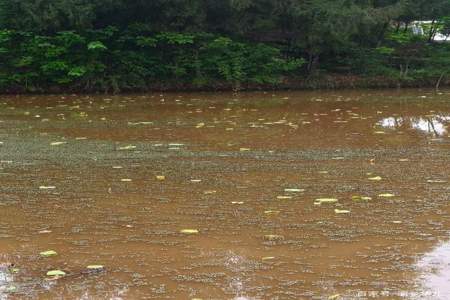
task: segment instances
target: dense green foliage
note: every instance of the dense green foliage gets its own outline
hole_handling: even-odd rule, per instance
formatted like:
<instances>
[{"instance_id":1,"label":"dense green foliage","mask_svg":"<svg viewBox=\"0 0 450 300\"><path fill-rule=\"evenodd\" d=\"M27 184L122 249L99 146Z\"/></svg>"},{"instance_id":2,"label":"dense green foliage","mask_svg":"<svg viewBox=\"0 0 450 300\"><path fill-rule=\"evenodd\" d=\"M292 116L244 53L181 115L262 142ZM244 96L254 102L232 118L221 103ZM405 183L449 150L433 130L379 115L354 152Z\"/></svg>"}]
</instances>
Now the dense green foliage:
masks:
<instances>
[{"instance_id":1,"label":"dense green foliage","mask_svg":"<svg viewBox=\"0 0 450 300\"><path fill-rule=\"evenodd\" d=\"M450 0L151 0L97 0L0 0L0 91L45 91L57 89L64 90L94 91L144 90L153 88L193 86L197 87L218 86L238 88L242 85L275 85L287 78L302 79L320 76L324 74L368 76L386 78L400 82L417 81L440 83L445 79L450 68L450 43L433 41L437 34L450 35ZM419 25L424 31L423 35L413 34L413 22L426 19L429 23Z\"/></svg>"},{"instance_id":2,"label":"dense green foliage","mask_svg":"<svg viewBox=\"0 0 450 300\"><path fill-rule=\"evenodd\" d=\"M259 43L241 43L226 37L222 37L211 34L198 33L194 34L163 32L155 34L137 31L121 31L112 26L105 29L85 31L81 34L71 31L61 31L52 35L39 35L26 32L4 30L0 32L0 87L4 89L20 90L24 88L31 91L47 90L53 87L90 91L144 90L161 85L182 86L187 83L200 87L208 84L225 82L237 88L241 83L276 84L280 76L301 66L303 61L299 59L282 59L279 49Z\"/></svg>"}]
</instances>

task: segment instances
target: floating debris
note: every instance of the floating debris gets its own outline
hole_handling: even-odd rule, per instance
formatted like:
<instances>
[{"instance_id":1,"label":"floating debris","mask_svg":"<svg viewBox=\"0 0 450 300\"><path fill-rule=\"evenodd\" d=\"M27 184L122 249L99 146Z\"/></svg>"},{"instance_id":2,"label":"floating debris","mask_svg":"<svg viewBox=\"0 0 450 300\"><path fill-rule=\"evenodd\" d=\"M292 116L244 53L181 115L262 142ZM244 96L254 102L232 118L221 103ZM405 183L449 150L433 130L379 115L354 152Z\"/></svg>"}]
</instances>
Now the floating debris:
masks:
<instances>
[{"instance_id":1,"label":"floating debris","mask_svg":"<svg viewBox=\"0 0 450 300\"><path fill-rule=\"evenodd\" d=\"M57 254L57 252L53 250L48 250L46 251L40 252L40 256L45 257L49 257L58 255Z\"/></svg>"},{"instance_id":2,"label":"floating debris","mask_svg":"<svg viewBox=\"0 0 450 300\"><path fill-rule=\"evenodd\" d=\"M368 201L372 200L372 198L367 196L363 196L355 195L353 197L352 195L352 200L355 201Z\"/></svg>"},{"instance_id":3,"label":"floating debris","mask_svg":"<svg viewBox=\"0 0 450 300\"><path fill-rule=\"evenodd\" d=\"M88 265L86 268L89 270L103 270L105 269L103 265Z\"/></svg>"},{"instance_id":4,"label":"floating debris","mask_svg":"<svg viewBox=\"0 0 450 300\"><path fill-rule=\"evenodd\" d=\"M60 145L67 144L67 142L63 142L59 141L60 142L53 142L49 144L52 146L56 146Z\"/></svg>"},{"instance_id":5,"label":"floating debris","mask_svg":"<svg viewBox=\"0 0 450 300\"><path fill-rule=\"evenodd\" d=\"M319 199L315 199L314 204L319 204L317 205L324 204L328 204L337 203L338 201L338 199L334 198L317 198Z\"/></svg>"},{"instance_id":6,"label":"floating debris","mask_svg":"<svg viewBox=\"0 0 450 300\"><path fill-rule=\"evenodd\" d=\"M292 199L292 196L287 196L281 195L276 197L278 198L276 199L283 200Z\"/></svg>"},{"instance_id":7,"label":"floating debris","mask_svg":"<svg viewBox=\"0 0 450 300\"><path fill-rule=\"evenodd\" d=\"M128 122L129 127L130 126L145 125L151 125L154 123L150 121L142 121L140 122Z\"/></svg>"},{"instance_id":8,"label":"floating debris","mask_svg":"<svg viewBox=\"0 0 450 300\"><path fill-rule=\"evenodd\" d=\"M157 175L156 178L158 181L163 181L167 178L163 175Z\"/></svg>"},{"instance_id":9,"label":"floating debris","mask_svg":"<svg viewBox=\"0 0 450 300\"><path fill-rule=\"evenodd\" d=\"M40 186L39 189L43 190L47 190L56 189L56 187L54 186Z\"/></svg>"},{"instance_id":10,"label":"floating debris","mask_svg":"<svg viewBox=\"0 0 450 300\"><path fill-rule=\"evenodd\" d=\"M390 193L381 193L383 194L379 194L378 197L382 197L387 198L395 197L395 195Z\"/></svg>"},{"instance_id":11,"label":"floating debris","mask_svg":"<svg viewBox=\"0 0 450 300\"><path fill-rule=\"evenodd\" d=\"M61 277L66 275L66 273L64 271L60 270L51 270L47 272L46 275L52 277Z\"/></svg>"},{"instance_id":12,"label":"floating debris","mask_svg":"<svg viewBox=\"0 0 450 300\"><path fill-rule=\"evenodd\" d=\"M268 241L277 241L284 240L284 236L280 235L271 234L267 235L264 235L264 239Z\"/></svg>"},{"instance_id":13,"label":"floating debris","mask_svg":"<svg viewBox=\"0 0 450 300\"><path fill-rule=\"evenodd\" d=\"M335 209L334 212L337 214L348 214L351 212L348 210Z\"/></svg>"},{"instance_id":14,"label":"floating debris","mask_svg":"<svg viewBox=\"0 0 450 300\"><path fill-rule=\"evenodd\" d=\"M126 145L128 146L123 146L118 148L118 150L132 150L137 148L137 146L133 145Z\"/></svg>"},{"instance_id":15,"label":"floating debris","mask_svg":"<svg viewBox=\"0 0 450 300\"><path fill-rule=\"evenodd\" d=\"M179 231L181 232L179 233L188 234L197 234L200 232L196 229L183 229Z\"/></svg>"},{"instance_id":16,"label":"floating debris","mask_svg":"<svg viewBox=\"0 0 450 300\"><path fill-rule=\"evenodd\" d=\"M439 180L427 180L427 183L446 183L446 181L444 180L437 179Z\"/></svg>"},{"instance_id":17,"label":"floating debris","mask_svg":"<svg viewBox=\"0 0 450 300\"><path fill-rule=\"evenodd\" d=\"M262 257L262 261L274 260L276 258L272 256L268 256L266 257Z\"/></svg>"},{"instance_id":18,"label":"floating debris","mask_svg":"<svg viewBox=\"0 0 450 300\"><path fill-rule=\"evenodd\" d=\"M288 188L284 189L285 192L292 193L302 192L306 191L304 189L292 188Z\"/></svg>"}]
</instances>

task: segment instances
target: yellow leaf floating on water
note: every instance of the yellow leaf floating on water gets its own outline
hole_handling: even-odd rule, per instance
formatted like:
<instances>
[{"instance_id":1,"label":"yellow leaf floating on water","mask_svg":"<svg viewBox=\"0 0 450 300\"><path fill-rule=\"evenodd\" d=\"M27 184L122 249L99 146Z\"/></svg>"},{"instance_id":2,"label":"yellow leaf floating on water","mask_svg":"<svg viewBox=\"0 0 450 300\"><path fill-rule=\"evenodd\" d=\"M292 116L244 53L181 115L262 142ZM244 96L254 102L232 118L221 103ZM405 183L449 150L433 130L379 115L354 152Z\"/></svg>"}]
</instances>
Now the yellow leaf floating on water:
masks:
<instances>
[{"instance_id":1,"label":"yellow leaf floating on water","mask_svg":"<svg viewBox=\"0 0 450 300\"><path fill-rule=\"evenodd\" d=\"M102 265L88 265L86 268L90 270L100 270L104 269L104 266Z\"/></svg>"},{"instance_id":2,"label":"yellow leaf floating on water","mask_svg":"<svg viewBox=\"0 0 450 300\"><path fill-rule=\"evenodd\" d=\"M67 274L63 271L59 270L51 270L46 273L47 276L56 277L64 276Z\"/></svg>"},{"instance_id":3,"label":"yellow leaf floating on water","mask_svg":"<svg viewBox=\"0 0 450 300\"><path fill-rule=\"evenodd\" d=\"M245 203L242 201L233 201L230 203L235 204L241 205Z\"/></svg>"},{"instance_id":4,"label":"yellow leaf floating on water","mask_svg":"<svg viewBox=\"0 0 450 300\"><path fill-rule=\"evenodd\" d=\"M40 251L40 256L45 257L56 256L57 254L57 252L53 250L49 250L41 252Z\"/></svg>"},{"instance_id":5,"label":"yellow leaf floating on water","mask_svg":"<svg viewBox=\"0 0 450 300\"><path fill-rule=\"evenodd\" d=\"M133 179L124 178L120 180L123 182L131 182L132 180Z\"/></svg>"},{"instance_id":6,"label":"yellow leaf floating on water","mask_svg":"<svg viewBox=\"0 0 450 300\"><path fill-rule=\"evenodd\" d=\"M374 134L385 134L385 132L383 131L375 131Z\"/></svg>"},{"instance_id":7,"label":"yellow leaf floating on water","mask_svg":"<svg viewBox=\"0 0 450 300\"><path fill-rule=\"evenodd\" d=\"M378 176L374 176L376 177L372 177L368 178L368 180L375 181L381 181L382 179L382 177Z\"/></svg>"},{"instance_id":8,"label":"yellow leaf floating on water","mask_svg":"<svg viewBox=\"0 0 450 300\"><path fill-rule=\"evenodd\" d=\"M306 191L304 189L292 188L288 188L284 189L285 192L292 193L302 192Z\"/></svg>"},{"instance_id":9,"label":"yellow leaf floating on water","mask_svg":"<svg viewBox=\"0 0 450 300\"><path fill-rule=\"evenodd\" d=\"M130 126L143 125L151 125L154 123L150 121L142 121L140 122L128 122L129 127Z\"/></svg>"},{"instance_id":10,"label":"yellow leaf floating on water","mask_svg":"<svg viewBox=\"0 0 450 300\"><path fill-rule=\"evenodd\" d=\"M351 212L348 210L344 210L336 209L334 210L336 214L348 214Z\"/></svg>"},{"instance_id":11,"label":"yellow leaf floating on water","mask_svg":"<svg viewBox=\"0 0 450 300\"><path fill-rule=\"evenodd\" d=\"M334 198L319 198L314 200L315 204L319 204L320 206L320 204L329 203L329 204L333 203L337 203L338 201L338 199Z\"/></svg>"},{"instance_id":12,"label":"yellow leaf floating on water","mask_svg":"<svg viewBox=\"0 0 450 300\"><path fill-rule=\"evenodd\" d=\"M277 196L277 199L281 200L292 199L292 197L290 196Z\"/></svg>"},{"instance_id":13,"label":"yellow leaf floating on water","mask_svg":"<svg viewBox=\"0 0 450 300\"><path fill-rule=\"evenodd\" d=\"M121 147L117 148L120 150L129 150L136 149L136 146L132 145L129 145Z\"/></svg>"},{"instance_id":14,"label":"yellow leaf floating on water","mask_svg":"<svg viewBox=\"0 0 450 300\"><path fill-rule=\"evenodd\" d=\"M196 229L183 229L179 231L181 232L179 233L188 234L197 234L200 232Z\"/></svg>"},{"instance_id":15,"label":"yellow leaf floating on water","mask_svg":"<svg viewBox=\"0 0 450 300\"><path fill-rule=\"evenodd\" d=\"M157 175L156 178L158 181L163 181L167 178L163 175Z\"/></svg>"},{"instance_id":16,"label":"yellow leaf floating on water","mask_svg":"<svg viewBox=\"0 0 450 300\"><path fill-rule=\"evenodd\" d=\"M284 236L280 235L268 234L270 235L264 235L264 239L269 241L273 241L284 240Z\"/></svg>"},{"instance_id":17,"label":"yellow leaf floating on water","mask_svg":"<svg viewBox=\"0 0 450 300\"><path fill-rule=\"evenodd\" d=\"M39 189L44 190L48 190L57 188L54 186L40 186Z\"/></svg>"},{"instance_id":18,"label":"yellow leaf floating on water","mask_svg":"<svg viewBox=\"0 0 450 300\"><path fill-rule=\"evenodd\" d=\"M387 198L395 197L395 195L390 193L381 193L383 194L379 194L378 197L382 197Z\"/></svg>"},{"instance_id":19,"label":"yellow leaf floating on water","mask_svg":"<svg viewBox=\"0 0 450 300\"><path fill-rule=\"evenodd\" d=\"M265 257L262 257L262 261L266 261L275 259L275 257L269 256Z\"/></svg>"},{"instance_id":20,"label":"yellow leaf floating on water","mask_svg":"<svg viewBox=\"0 0 450 300\"><path fill-rule=\"evenodd\" d=\"M281 212L278 210L268 210L264 211L264 213L270 215L274 214L278 214Z\"/></svg>"},{"instance_id":21,"label":"yellow leaf floating on water","mask_svg":"<svg viewBox=\"0 0 450 300\"><path fill-rule=\"evenodd\" d=\"M355 201L367 201L372 200L372 198L367 196L362 196L354 195L356 196L352 196L352 200Z\"/></svg>"},{"instance_id":22,"label":"yellow leaf floating on water","mask_svg":"<svg viewBox=\"0 0 450 300\"><path fill-rule=\"evenodd\" d=\"M196 128L201 128L205 126L205 123L198 123L196 126Z\"/></svg>"},{"instance_id":23,"label":"yellow leaf floating on water","mask_svg":"<svg viewBox=\"0 0 450 300\"><path fill-rule=\"evenodd\" d=\"M240 148L240 152L244 152L252 150L249 148Z\"/></svg>"}]
</instances>

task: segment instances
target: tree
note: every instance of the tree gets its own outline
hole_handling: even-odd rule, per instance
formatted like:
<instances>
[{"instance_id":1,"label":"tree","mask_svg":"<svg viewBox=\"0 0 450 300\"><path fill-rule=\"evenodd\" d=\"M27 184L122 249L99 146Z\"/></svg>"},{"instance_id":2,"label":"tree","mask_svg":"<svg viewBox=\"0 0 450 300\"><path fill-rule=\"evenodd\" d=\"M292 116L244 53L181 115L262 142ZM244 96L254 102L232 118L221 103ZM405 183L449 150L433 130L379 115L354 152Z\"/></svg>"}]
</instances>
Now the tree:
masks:
<instances>
[{"instance_id":1,"label":"tree","mask_svg":"<svg viewBox=\"0 0 450 300\"><path fill-rule=\"evenodd\" d=\"M0 26L14 29L37 32L44 32L49 33L64 30L91 28L92 23L95 18L94 6L91 1L87 0L0 0Z\"/></svg>"}]
</instances>

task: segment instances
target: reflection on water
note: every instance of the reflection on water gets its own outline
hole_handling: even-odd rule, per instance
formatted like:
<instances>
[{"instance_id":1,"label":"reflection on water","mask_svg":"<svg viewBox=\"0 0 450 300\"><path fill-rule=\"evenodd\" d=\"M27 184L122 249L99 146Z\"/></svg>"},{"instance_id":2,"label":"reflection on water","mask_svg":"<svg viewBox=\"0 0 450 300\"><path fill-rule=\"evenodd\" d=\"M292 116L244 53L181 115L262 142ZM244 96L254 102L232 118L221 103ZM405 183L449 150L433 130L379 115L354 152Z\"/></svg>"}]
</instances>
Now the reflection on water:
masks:
<instances>
[{"instance_id":1,"label":"reflection on water","mask_svg":"<svg viewBox=\"0 0 450 300\"><path fill-rule=\"evenodd\" d=\"M8 294L14 291L15 289L14 285L12 284L13 282L13 277L7 264L2 264L0 261L0 300L3 300L8 298Z\"/></svg>"},{"instance_id":2,"label":"reflection on water","mask_svg":"<svg viewBox=\"0 0 450 300\"><path fill-rule=\"evenodd\" d=\"M423 294L428 295L433 299L438 300L446 300L450 299L450 242L446 242L434 248L433 250L421 257L417 264L417 267L421 274L419 278L419 286Z\"/></svg>"},{"instance_id":3,"label":"reflection on water","mask_svg":"<svg viewBox=\"0 0 450 300\"><path fill-rule=\"evenodd\" d=\"M426 134L431 134L435 136L444 136L448 134L448 124L450 121L450 116L444 115L432 115L434 116L422 117L391 117L385 118L378 122L378 125L385 128L396 129L401 129L401 128L417 130Z\"/></svg>"}]
</instances>

